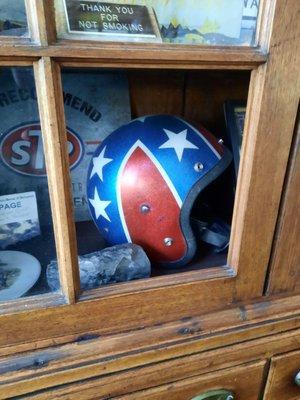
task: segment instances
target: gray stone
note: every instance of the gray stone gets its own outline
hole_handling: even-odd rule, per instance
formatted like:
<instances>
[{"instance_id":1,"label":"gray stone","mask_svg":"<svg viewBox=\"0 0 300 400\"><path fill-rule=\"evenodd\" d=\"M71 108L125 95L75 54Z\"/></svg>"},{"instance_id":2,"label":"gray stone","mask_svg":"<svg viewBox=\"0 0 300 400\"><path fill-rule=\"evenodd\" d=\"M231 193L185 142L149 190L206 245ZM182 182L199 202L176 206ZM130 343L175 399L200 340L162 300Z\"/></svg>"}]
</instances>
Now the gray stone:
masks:
<instances>
[{"instance_id":1,"label":"gray stone","mask_svg":"<svg viewBox=\"0 0 300 400\"><path fill-rule=\"evenodd\" d=\"M100 251L84 255L78 257L80 274L81 289L84 290L95 288L106 284L129 281L136 279L146 278L150 276L151 269L151 265L149 260L143 249L139 246L134 244L123 244L106 248ZM47 267L46 275L48 284L51 290L54 291L59 289L58 265L56 260L52 260Z\"/></svg>"},{"instance_id":2,"label":"gray stone","mask_svg":"<svg viewBox=\"0 0 300 400\"><path fill-rule=\"evenodd\" d=\"M3 249L10 245L13 245L19 242L26 241L36 236L40 236L40 229L38 220L32 220L30 219L25 221L19 222L13 222L6 224L0 226L0 248Z\"/></svg>"}]
</instances>

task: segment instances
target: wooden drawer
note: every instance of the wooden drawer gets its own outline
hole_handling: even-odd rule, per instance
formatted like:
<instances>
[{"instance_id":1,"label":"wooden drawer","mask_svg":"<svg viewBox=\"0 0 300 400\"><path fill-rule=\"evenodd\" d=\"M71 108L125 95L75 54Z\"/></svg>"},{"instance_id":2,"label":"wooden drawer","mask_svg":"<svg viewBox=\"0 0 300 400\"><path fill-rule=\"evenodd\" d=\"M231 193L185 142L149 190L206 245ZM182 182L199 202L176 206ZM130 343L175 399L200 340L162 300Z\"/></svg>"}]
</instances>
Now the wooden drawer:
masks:
<instances>
[{"instance_id":1,"label":"wooden drawer","mask_svg":"<svg viewBox=\"0 0 300 400\"><path fill-rule=\"evenodd\" d=\"M300 388L295 383L295 378L296 374L300 371L300 351L297 351L286 354L278 356L272 358L269 374L269 376L265 392L264 400L300 400Z\"/></svg>"},{"instance_id":2,"label":"wooden drawer","mask_svg":"<svg viewBox=\"0 0 300 400\"><path fill-rule=\"evenodd\" d=\"M190 400L197 396L207 392L221 389L225 389L234 393L234 400L257 400L262 389L263 374L265 362L261 361L215 372L178 381L168 384L145 390L123 396L116 397L113 399L124 400L131 400L135 399L142 400Z\"/></svg>"}]
</instances>

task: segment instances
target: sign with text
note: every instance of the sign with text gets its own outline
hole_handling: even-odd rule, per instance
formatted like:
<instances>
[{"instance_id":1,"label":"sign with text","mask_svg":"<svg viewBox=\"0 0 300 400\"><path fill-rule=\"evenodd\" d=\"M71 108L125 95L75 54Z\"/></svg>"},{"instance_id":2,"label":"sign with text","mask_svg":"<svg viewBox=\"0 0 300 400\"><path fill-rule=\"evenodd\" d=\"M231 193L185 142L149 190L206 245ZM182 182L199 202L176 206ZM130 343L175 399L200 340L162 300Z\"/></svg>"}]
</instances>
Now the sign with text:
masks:
<instances>
[{"instance_id":1,"label":"sign with text","mask_svg":"<svg viewBox=\"0 0 300 400\"><path fill-rule=\"evenodd\" d=\"M32 190L31 192L25 192L0 196L0 248L4 249L8 246L31 238L40 234L40 230L36 194Z\"/></svg>"},{"instance_id":2,"label":"sign with text","mask_svg":"<svg viewBox=\"0 0 300 400\"><path fill-rule=\"evenodd\" d=\"M64 0L68 29L70 33L74 33L104 35L110 35L147 38L157 38L157 29L147 7L139 5L131 5L111 3L102 2L70 0Z\"/></svg>"},{"instance_id":3,"label":"sign with text","mask_svg":"<svg viewBox=\"0 0 300 400\"><path fill-rule=\"evenodd\" d=\"M36 197L35 192L28 192L24 193L20 193L8 195L0 196L0 225L12 223L18 223L23 222L27 220L31 220L38 221L38 214Z\"/></svg>"}]
</instances>

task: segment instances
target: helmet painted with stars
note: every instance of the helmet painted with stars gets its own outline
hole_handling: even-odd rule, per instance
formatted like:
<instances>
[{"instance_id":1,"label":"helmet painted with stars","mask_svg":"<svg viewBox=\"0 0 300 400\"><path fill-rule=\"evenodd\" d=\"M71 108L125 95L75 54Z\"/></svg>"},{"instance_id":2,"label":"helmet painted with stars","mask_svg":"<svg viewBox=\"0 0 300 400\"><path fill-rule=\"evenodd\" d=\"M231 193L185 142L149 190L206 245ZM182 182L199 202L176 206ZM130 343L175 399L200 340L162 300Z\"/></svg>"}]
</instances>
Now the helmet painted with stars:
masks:
<instances>
[{"instance_id":1,"label":"helmet painted with stars","mask_svg":"<svg viewBox=\"0 0 300 400\"><path fill-rule=\"evenodd\" d=\"M129 242L141 245L152 262L169 267L183 266L191 260L197 250L196 241L190 223L190 214L194 201L202 190L221 174L231 161L231 154L214 136L204 129L200 131L182 119L174 116L164 115L154 115L136 119L114 131L102 142L93 155L88 172L87 193L92 218L109 246Z\"/></svg>"}]
</instances>

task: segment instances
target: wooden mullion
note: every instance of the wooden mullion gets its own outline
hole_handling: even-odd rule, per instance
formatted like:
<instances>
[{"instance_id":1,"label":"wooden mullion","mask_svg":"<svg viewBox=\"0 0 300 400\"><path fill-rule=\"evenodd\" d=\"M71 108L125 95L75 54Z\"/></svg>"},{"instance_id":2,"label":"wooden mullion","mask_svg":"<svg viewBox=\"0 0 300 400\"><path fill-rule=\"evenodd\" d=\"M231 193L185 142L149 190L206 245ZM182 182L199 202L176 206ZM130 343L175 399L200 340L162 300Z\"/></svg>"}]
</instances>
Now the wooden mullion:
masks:
<instances>
[{"instance_id":1,"label":"wooden mullion","mask_svg":"<svg viewBox=\"0 0 300 400\"><path fill-rule=\"evenodd\" d=\"M46 46L32 45L27 45L1 44L0 49L0 57L50 57L66 61L82 63L91 63L105 66L109 64L119 66L151 68L155 67L164 68L180 68L187 69L192 68L223 69L237 69L251 70L264 63L267 59L267 54L258 48L231 47L179 45L151 44L121 43L92 43L84 41L78 42L64 40L57 43Z\"/></svg>"},{"instance_id":2,"label":"wooden mullion","mask_svg":"<svg viewBox=\"0 0 300 400\"><path fill-rule=\"evenodd\" d=\"M53 1L47 0L25 0L27 18L30 37L32 41L43 46L46 46L54 42L56 38L55 19L54 6Z\"/></svg>"},{"instance_id":3,"label":"wooden mullion","mask_svg":"<svg viewBox=\"0 0 300 400\"><path fill-rule=\"evenodd\" d=\"M94 68L125 69L139 70L137 69L168 70L235 70L240 71L251 70L254 68L253 64L232 64L228 65L219 63L215 65L211 63L185 62L183 63L175 61L166 62L152 61L147 62L146 60L137 62L117 61L107 59L103 60L76 59L54 58L59 62L61 66L68 68Z\"/></svg>"},{"instance_id":4,"label":"wooden mullion","mask_svg":"<svg viewBox=\"0 0 300 400\"><path fill-rule=\"evenodd\" d=\"M71 192L71 185L69 169L69 162L67 148L66 126L65 122L61 80L59 66L49 58L43 58L34 64L37 94L44 143L45 159L46 163L50 196L52 208L52 213L58 259L60 270L60 279L63 292L70 304L75 302L80 288L80 284L78 268L76 234L73 213L73 206Z\"/></svg>"}]
</instances>

